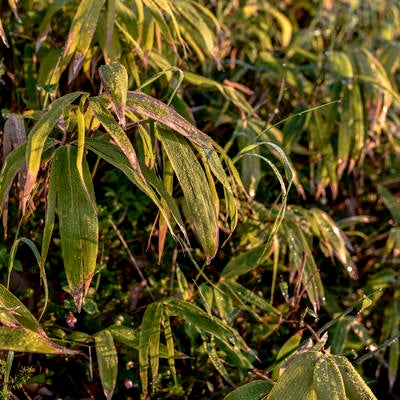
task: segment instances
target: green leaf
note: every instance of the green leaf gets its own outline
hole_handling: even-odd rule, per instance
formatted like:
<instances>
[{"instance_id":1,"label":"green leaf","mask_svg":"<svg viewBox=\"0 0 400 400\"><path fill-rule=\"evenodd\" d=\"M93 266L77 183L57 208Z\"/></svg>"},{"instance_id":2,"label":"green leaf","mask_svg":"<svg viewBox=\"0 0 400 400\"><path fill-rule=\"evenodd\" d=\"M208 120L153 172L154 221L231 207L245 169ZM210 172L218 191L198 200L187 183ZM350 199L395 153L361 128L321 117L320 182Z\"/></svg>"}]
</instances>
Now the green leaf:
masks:
<instances>
[{"instance_id":1,"label":"green leaf","mask_svg":"<svg viewBox=\"0 0 400 400\"><path fill-rule=\"evenodd\" d=\"M107 399L112 399L116 383L118 370L118 363L117 352L111 332L108 329L101 331L95 335L95 347L99 369L100 377L104 393Z\"/></svg>"},{"instance_id":2,"label":"green leaf","mask_svg":"<svg viewBox=\"0 0 400 400\"><path fill-rule=\"evenodd\" d=\"M360 375L346 357L342 356L332 356L333 359L340 371L344 384L347 398L351 400L378 400L366 384Z\"/></svg>"},{"instance_id":3,"label":"green leaf","mask_svg":"<svg viewBox=\"0 0 400 400\"><path fill-rule=\"evenodd\" d=\"M277 309L264 299L256 294L252 291L246 288L240 284L232 280L227 280L223 279L217 286L221 289L223 293L229 293L232 297L238 301L240 307L244 307L248 305L254 306L265 312L269 313L276 316L280 316L281 314Z\"/></svg>"},{"instance_id":4,"label":"green leaf","mask_svg":"<svg viewBox=\"0 0 400 400\"><path fill-rule=\"evenodd\" d=\"M51 172L51 182L56 186L49 189L50 193L53 189L56 193L56 211L58 216L63 259L69 287L78 311L80 310L95 270L98 246L98 223L93 184L87 163L84 158L82 166L84 181L82 181L76 165L77 157L77 149L69 144L60 148L55 152Z\"/></svg>"},{"instance_id":5,"label":"green leaf","mask_svg":"<svg viewBox=\"0 0 400 400\"><path fill-rule=\"evenodd\" d=\"M170 213L186 238L186 231L178 208L174 200L171 196L165 189L162 183L152 170L141 164L142 173L145 175L146 182L151 184L151 186L141 180L133 169L128 160L122 152L119 147L105 140L99 139L85 138L85 146L99 156L125 174L127 178L141 189L156 205L169 225L170 231L174 236L169 217ZM160 201L153 189L154 188L162 198L163 202Z\"/></svg>"},{"instance_id":6,"label":"green leaf","mask_svg":"<svg viewBox=\"0 0 400 400\"><path fill-rule=\"evenodd\" d=\"M82 92L72 92L54 101L51 105L49 111L46 112L33 127L28 135L26 151L27 171L27 176L22 199L22 212L25 213L26 204L36 182L37 175L40 167L41 159L46 139L51 134L54 127L66 108L68 106L80 96L84 93Z\"/></svg>"},{"instance_id":7,"label":"green leaf","mask_svg":"<svg viewBox=\"0 0 400 400\"><path fill-rule=\"evenodd\" d=\"M181 186L189 212L191 216L200 242L205 252L208 262L215 256L218 246L218 226L216 204L208 182L204 172L189 144L182 138L172 132L168 132L160 129L159 134L160 139L176 174Z\"/></svg>"},{"instance_id":8,"label":"green leaf","mask_svg":"<svg viewBox=\"0 0 400 400\"><path fill-rule=\"evenodd\" d=\"M115 141L125 155L129 161L133 169L140 178L142 180L145 182L136 154L131 142L122 128L118 124L115 120L112 115L107 109L107 105L103 98L99 97L93 97L89 99L89 103L92 110L96 117L100 122L106 130Z\"/></svg>"},{"instance_id":9,"label":"green leaf","mask_svg":"<svg viewBox=\"0 0 400 400\"><path fill-rule=\"evenodd\" d=\"M256 268L263 261L262 256L265 252L265 246L260 246L239 254L238 256L231 258L222 271L221 276L225 279L229 279L237 277L247 273Z\"/></svg>"},{"instance_id":10,"label":"green leaf","mask_svg":"<svg viewBox=\"0 0 400 400\"><path fill-rule=\"evenodd\" d=\"M279 376L281 366L286 362L288 358L292 356L294 352L298 349L302 336L302 331L296 333L287 340L280 349L276 358L278 364L274 368L271 376L273 380L277 380Z\"/></svg>"},{"instance_id":11,"label":"green leaf","mask_svg":"<svg viewBox=\"0 0 400 400\"><path fill-rule=\"evenodd\" d=\"M99 66L99 74L110 102L119 120L119 124L125 129L125 109L127 96L128 84L128 77L126 69L122 64L116 63Z\"/></svg>"},{"instance_id":12,"label":"green leaf","mask_svg":"<svg viewBox=\"0 0 400 400\"><path fill-rule=\"evenodd\" d=\"M307 352L296 355L287 361L287 366L282 375L278 380L267 397L268 400L296 399L309 400L314 400L313 377L313 373L316 362L320 356L319 352L315 351L307 351Z\"/></svg>"},{"instance_id":13,"label":"green leaf","mask_svg":"<svg viewBox=\"0 0 400 400\"><path fill-rule=\"evenodd\" d=\"M388 209L397 225L400 225L400 202L399 198L394 195L387 189L382 185L378 185L377 187L378 193L385 205Z\"/></svg>"},{"instance_id":14,"label":"green leaf","mask_svg":"<svg viewBox=\"0 0 400 400\"><path fill-rule=\"evenodd\" d=\"M258 380L246 384L241 386L228 394L223 400L262 400L269 392L273 386L270 382L262 380Z\"/></svg>"},{"instance_id":15,"label":"green leaf","mask_svg":"<svg viewBox=\"0 0 400 400\"><path fill-rule=\"evenodd\" d=\"M101 10L105 0L83 0L80 1L75 15L73 19L63 52L60 58L58 66L54 73L51 83L58 83L62 73L68 65L72 59L68 76L68 82L71 83L79 73L92 42L92 39L95 32Z\"/></svg>"},{"instance_id":16,"label":"green leaf","mask_svg":"<svg viewBox=\"0 0 400 400\"><path fill-rule=\"evenodd\" d=\"M313 384L316 395L316 399L321 400L341 400L346 399L345 389L343 380L339 369L336 365L331 356L321 356L316 362L313 377Z\"/></svg>"},{"instance_id":17,"label":"green leaf","mask_svg":"<svg viewBox=\"0 0 400 400\"><path fill-rule=\"evenodd\" d=\"M160 330L163 304L156 302L151 304L147 307L143 316L140 330L139 345L139 354L140 376L142 387L142 391L146 397L148 393L148 381L149 359L150 357L150 363L152 374L152 380L154 384L158 374L159 356Z\"/></svg>"},{"instance_id":18,"label":"green leaf","mask_svg":"<svg viewBox=\"0 0 400 400\"><path fill-rule=\"evenodd\" d=\"M211 139L206 135L191 124L173 109L160 101L143 93L128 91L127 106L134 112L152 119L168 127L184 136L188 139L204 149L209 150L213 150Z\"/></svg>"},{"instance_id":19,"label":"green leaf","mask_svg":"<svg viewBox=\"0 0 400 400\"><path fill-rule=\"evenodd\" d=\"M197 306L182 300L174 298L170 298L164 301L165 311L169 316L177 316L183 319L186 323L190 323L199 330L203 331L211 336L215 336L224 342L231 343L238 347L240 349L247 349L247 347L237 332L232 328L225 324L220 320L210 315Z\"/></svg>"},{"instance_id":20,"label":"green leaf","mask_svg":"<svg viewBox=\"0 0 400 400\"><path fill-rule=\"evenodd\" d=\"M78 352L58 345L50 340L41 329L36 332L30 329L11 327L0 327L0 350L8 350L22 352L35 353L67 355L76 355Z\"/></svg>"},{"instance_id":21,"label":"green leaf","mask_svg":"<svg viewBox=\"0 0 400 400\"><path fill-rule=\"evenodd\" d=\"M25 328L36 332L40 329L39 324L36 319L21 301L4 286L0 284L0 321L4 324L9 324L17 326L21 325L21 326Z\"/></svg>"}]
</instances>

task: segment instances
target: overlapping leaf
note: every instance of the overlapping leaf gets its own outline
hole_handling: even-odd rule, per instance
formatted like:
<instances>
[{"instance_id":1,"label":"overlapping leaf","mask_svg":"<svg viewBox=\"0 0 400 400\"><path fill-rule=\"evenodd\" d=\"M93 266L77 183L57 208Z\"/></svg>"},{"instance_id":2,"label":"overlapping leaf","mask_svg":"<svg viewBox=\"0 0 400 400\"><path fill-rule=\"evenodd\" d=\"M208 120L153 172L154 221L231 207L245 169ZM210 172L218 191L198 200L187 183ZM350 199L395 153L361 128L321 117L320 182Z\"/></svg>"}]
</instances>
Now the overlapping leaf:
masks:
<instances>
[{"instance_id":1,"label":"overlapping leaf","mask_svg":"<svg viewBox=\"0 0 400 400\"><path fill-rule=\"evenodd\" d=\"M83 182L77 167L77 150L72 144L58 148L54 155L51 170L49 192L50 205L45 224L49 224L50 236L54 219L54 211L58 215L62 252L69 288L74 299L77 309L80 310L95 270L98 246L98 224L93 185L86 160L82 164Z\"/></svg>"}]
</instances>

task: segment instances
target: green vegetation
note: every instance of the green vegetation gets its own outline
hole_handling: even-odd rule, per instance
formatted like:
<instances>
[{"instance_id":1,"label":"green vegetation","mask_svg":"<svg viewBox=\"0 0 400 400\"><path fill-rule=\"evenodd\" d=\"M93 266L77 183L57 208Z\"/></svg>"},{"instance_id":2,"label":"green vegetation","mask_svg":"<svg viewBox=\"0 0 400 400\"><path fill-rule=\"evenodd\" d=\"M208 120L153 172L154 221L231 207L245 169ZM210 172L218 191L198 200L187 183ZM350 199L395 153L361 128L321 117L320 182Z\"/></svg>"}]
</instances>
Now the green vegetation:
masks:
<instances>
[{"instance_id":1,"label":"green vegetation","mask_svg":"<svg viewBox=\"0 0 400 400\"><path fill-rule=\"evenodd\" d=\"M4 238L0 243L0 302L1 398L123 398L260 400L265 399L399 399L400 275L400 145L399 116L400 1L356 1L126 0L10 0L0 8L0 141L1 147L0 206Z\"/></svg>"}]
</instances>

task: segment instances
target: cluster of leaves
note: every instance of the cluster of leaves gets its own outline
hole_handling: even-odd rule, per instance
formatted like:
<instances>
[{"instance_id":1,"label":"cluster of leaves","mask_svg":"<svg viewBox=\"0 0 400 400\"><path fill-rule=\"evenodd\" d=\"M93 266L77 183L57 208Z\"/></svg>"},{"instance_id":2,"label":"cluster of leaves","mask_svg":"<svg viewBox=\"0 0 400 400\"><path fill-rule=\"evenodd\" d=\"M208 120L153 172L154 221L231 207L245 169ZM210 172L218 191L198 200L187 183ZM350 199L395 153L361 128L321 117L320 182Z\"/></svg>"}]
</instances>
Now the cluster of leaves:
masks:
<instances>
[{"instance_id":1,"label":"cluster of leaves","mask_svg":"<svg viewBox=\"0 0 400 400\"><path fill-rule=\"evenodd\" d=\"M399 2L305 2L251 1L55 0L21 0L18 5L12 0L0 12L2 110L0 200L5 240L0 253L5 282L0 288L0 349L9 350L8 367L10 373L13 351L69 356L89 377L74 383L84 395L99 396L88 389L91 380L100 379L105 396L183 397L242 399L289 398L303 392L303 398L375 399L359 374L364 376L376 394L394 392L398 371L400 326L398 261L400 252L400 209L396 187L400 170L399 103L398 85L400 6ZM343 355L355 355L358 373ZM49 360L41 359L43 369L57 370ZM96 354L96 378L92 371L92 347ZM26 295L31 311L15 295ZM79 396L66 391L64 398Z\"/></svg>"}]
</instances>

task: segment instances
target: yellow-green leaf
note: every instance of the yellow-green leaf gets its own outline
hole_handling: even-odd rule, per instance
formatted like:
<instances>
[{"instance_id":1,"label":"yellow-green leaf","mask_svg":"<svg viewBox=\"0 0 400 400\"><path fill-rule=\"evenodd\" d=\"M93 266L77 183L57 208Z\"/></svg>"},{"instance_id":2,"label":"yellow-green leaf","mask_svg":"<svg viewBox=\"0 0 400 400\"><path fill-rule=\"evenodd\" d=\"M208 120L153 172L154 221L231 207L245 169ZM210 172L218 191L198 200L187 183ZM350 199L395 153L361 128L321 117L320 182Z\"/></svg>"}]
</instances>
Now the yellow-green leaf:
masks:
<instances>
[{"instance_id":1,"label":"yellow-green leaf","mask_svg":"<svg viewBox=\"0 0 400 400\"><path fill-rule=\"evenodd\" d=\"M125 109L127 96L128 84L128 76L125 67L119 63L114 63L110 64L99 66L99 74L110 102L119 120L120 125L125 129Z\"/></svg>"},{"instance_id":2,"label":"yellow-green leaf","mask_svg":"<svg viewBox=\"0 0 400 400\"><path fill-rule=\"evenodd\" d=\"M51 172L51 179L56 187L50 189L56 191L56 210L59 221L62 254L69 287L78 310L80 310L95 270L98 246L98 224L93 185L86 159L82 161L83 182L76 165L77 155L77 149L71 145L67 145L60 148L55 152Z\"/></svg>"},{"instance_id":3,"label":"yellow-green leaf","mask_svg":"<svg viewBox=\"0 0 400 400\"><path fill-rule=\"evenodd\" d=\"M51 341L42 330L36 332L29 329L10 327L0 327L0 350L9 350L21 352L52 354L58 354L73 355L78 354L78 352L58 345Z\"/></svg>"},{"instance_id":4,"label":"yellow-green leaf","mask_svg":"<svg viewBox=\"0 0 400 400\"><path fill-rule=\"evenodd\" d=\"M27 169L27 177L23 193L22 204L22 211L25 213L26 204L36 182L37 175L40 167L41 159L44 146L46 139L51 133L58 120L64 112L65 108L80 96L84 92L72 92L54 101L51 105L49 111L45 113L33 127L28 135L26 153Z\"/></svg>"},{"instance_id":5,"label":"yellow-green leaf","mask_svg":"<svg viewBox=\"0 0 400 400\"><path fill-rule=\"evenodd\" d=\"M159 129L159 137L171 163L179 181L191 216L200 242L205 252L208 262L215 256L218 246L218 226L216 206L213 195L203 169L202 168L190 146L183 138L170 131L166 131Z\"/></svg>"},{"instance_id":6,"label":"yellow-green leaf","mask_svg":"<svg viewBox=\"0 0 400 400\"><path fill-rule=\"evenodd\" d=\"M118 370L118 363L117 352L111 332L108 329L101 331L95 335L95 347L99 369L100 378L105 396L108 400L112 398L116 383Z\"/></svg>"}]
</instances>

